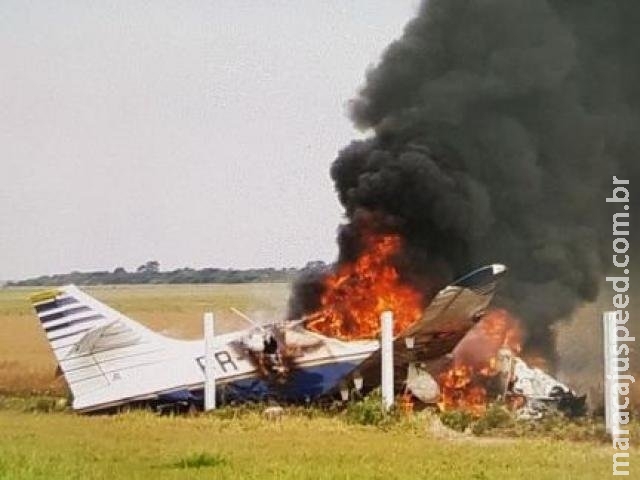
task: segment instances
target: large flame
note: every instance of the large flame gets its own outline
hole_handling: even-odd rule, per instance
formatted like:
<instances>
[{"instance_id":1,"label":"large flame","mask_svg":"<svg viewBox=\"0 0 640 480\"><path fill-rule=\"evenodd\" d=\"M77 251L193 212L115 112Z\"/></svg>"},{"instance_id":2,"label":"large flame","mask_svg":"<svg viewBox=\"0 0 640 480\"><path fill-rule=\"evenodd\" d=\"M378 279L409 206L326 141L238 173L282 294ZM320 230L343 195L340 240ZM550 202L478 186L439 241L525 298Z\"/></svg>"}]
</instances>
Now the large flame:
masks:
<instances>
[{"instance_id":1,"label":"large flame","mask_svg":"<svg viewBox=\"0 0 640 480\"><path fill-rule=\"evenodd\" d=\"M371 234L365 236L363 249L360 255L354 262L342 264L326 278L319 310L308 317L306 325L308 329L333 337L348 340L374 338L380 333L380 316L383 311L390 310L394 312L394 333L398 334L419 319L423 309L423 299L421 293L402 281L393 262L394 257L402 248L402 238L395 234Z\"/></svg>"},{"instance_id":2,"label":"large flame","mask_svg":"<svg viewBox=\"0 0 640 480\"><path fill-rule=\"evenodd\" d=\"M400 333L419 319L424 308L424 297L419 291L402 281L393 261L402 247L402 238L396 234L382 234L368 233L363 238L364 247L355 262L341 264L325 278L319 309L306 317L306 328L331 337L347 340L376 338L380 331L380 315L384 310L394 311L394 334ZM482 319L462 340L453 351L453 360L451 366L437 377L441 391L440 408L445 410L460 409L479 415L486 409L488 391L494 387L502 367L499 360L500 349L507 348L513 355L521 351L521 332L518 321L503 309L492 309Z\"/></svg>"},{"instance_id":3,"label":"large flame","mask_svg":"<svg viewBox=\"0 0 640 480\"><path fill-rule=\"evenodd\" d=\"M503 309L491 309L482 319L462 340L453 351L453 362L449 369L441 373L438 377L438 381L441 391L439 406L442 410L465 410L478 415L486 409L488 390L504 388L499 375L506 366L502 365L501 352L507 352L514 355L521 351L522 334L519 321Z\"/></svg>"}]
</instances>

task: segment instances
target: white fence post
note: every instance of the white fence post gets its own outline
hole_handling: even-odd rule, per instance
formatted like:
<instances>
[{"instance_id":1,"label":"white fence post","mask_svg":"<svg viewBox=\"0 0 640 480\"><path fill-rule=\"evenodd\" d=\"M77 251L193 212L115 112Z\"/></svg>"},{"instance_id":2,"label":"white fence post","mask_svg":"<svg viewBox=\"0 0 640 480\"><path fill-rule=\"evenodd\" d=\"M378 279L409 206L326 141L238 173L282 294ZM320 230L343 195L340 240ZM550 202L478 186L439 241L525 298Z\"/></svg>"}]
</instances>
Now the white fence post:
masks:
<instances>
[{"instance_id":1,"label":"white fence post","mask_svg":"<svg viewBox=\"0 0 640 480\"><path fill-rule=\"evenodd\" d=\"M618 343L615 329L616 325L616 313L609 311L603 313L604 362L604 390L605 412L605 420L606 430L613 438L619 430L619 407L618 396L611 387L616 382L612 379L615 373L614 364L617 354Z\"/></svg>"},{"instance_id":2,"label":"white fence post","mask_svg":"<svg viewBox=\"0 0 640 480\"><path fill-rule=\"evenodd\" d=\"M205 379L204 392L204 404L205 412L216 408L216 387L214 367L214 357L215 353L214 342L214 318L213 313L208 312L204 314L203 322L204 330L204 353L205 357L204 366Z\"/></svg>"},{"instance_id":3,"label":"white fence post","mask_svg":"<svg viewBox=\"0 0 640 480\"><path fill-rule=\"evenodd\" d=\"M386 410L390 409L394 401L394 381L393 348L393 312L389 311L384 311L381 315L381 389L383 406Z\"/></svg>"}]
</instances>

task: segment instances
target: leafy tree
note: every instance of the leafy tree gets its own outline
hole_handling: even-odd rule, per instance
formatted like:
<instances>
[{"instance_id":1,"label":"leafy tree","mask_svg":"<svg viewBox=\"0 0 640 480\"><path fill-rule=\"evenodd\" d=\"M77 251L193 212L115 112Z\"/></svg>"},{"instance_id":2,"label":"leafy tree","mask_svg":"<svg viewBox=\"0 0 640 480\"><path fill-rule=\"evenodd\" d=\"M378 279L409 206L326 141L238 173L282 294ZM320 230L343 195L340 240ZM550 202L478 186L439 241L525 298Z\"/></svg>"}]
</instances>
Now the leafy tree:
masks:
<instances>
[{"instance_id":1,"label":"leafy tree","mask_svg":"<svg viewBox=\"0 0 640 480\"><path fill-rule=\"evenodd\" d=\"M160 265L158 261L154 260L150 260L152 261L147 261L145 264L141 265L137 268L137 272L140 273L158 273Z\"/></svg>"}]
</instances>

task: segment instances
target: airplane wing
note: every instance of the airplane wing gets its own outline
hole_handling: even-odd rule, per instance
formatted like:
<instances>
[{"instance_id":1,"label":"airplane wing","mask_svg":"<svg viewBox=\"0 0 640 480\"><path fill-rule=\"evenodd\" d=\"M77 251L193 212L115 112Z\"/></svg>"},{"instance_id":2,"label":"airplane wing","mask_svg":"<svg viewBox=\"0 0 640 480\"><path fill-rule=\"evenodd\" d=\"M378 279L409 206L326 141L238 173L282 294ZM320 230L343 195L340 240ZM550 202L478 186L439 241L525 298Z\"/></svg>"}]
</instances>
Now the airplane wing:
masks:
<instances>
[{"instance_id":1,"label":"airplane wing","mask_svg":"<svg viewBox=\"0 0 640 480\"><path fill-rule=\"evenodd\" d=\"M411 350L413 361L427 361L450 353L471 328L482 318L494 295L497 278L506 270L504 266L495 264L474 271L440 291L425 310L420 320L401 333L394 341L394 350L405 356ZM406 348L406 337L413 338L413 349Z\"/></svg>"},{"instance_id":2,"label":"airplane wing","mask_svg":"<svg viewBox=\"0 0 640 480\"><path fill-rule=\"evenodd\" d=\"M394 366L397 372L394 377L398 387L404 379L410 362L433 364L446 359L446 355L450 353L471 328L482 318L494 295L497 279L507 270L502 264L493 264L474 271L441 290L424 311L420 320L408 328L394 339ZM366 385L372 386L379 383L380 349L362 365L362 373ZM407 343L413 343L413 348L408 348Z\"/></svg>"}]
</instances>

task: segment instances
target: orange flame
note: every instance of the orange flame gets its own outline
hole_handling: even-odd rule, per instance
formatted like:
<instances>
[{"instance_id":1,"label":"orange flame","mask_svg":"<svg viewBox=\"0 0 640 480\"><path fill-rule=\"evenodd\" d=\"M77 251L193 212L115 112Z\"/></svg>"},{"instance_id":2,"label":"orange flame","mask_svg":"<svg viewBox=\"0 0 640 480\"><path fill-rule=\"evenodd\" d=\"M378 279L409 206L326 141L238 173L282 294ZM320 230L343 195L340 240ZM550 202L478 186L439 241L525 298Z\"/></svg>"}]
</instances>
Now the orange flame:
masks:
<instances>
[{"instance_id":1,"label":"orange flame","mask_svg":"<svg viewBox=\"0 0 640 480\"><path fill-rule=\"evenodd\" d=\"M394 234L369 234L364 238L365 246L361 254L354 262L341 265L325 279L325 291L321 297L321 306L319 310L308 317L306 325L308 329L333 337L348 340L374 338L380 333L380 316L383 311L391 309L394 313L394 333L398 334L421 317L423 297L420 293L402 281L392 261L402 246L401 236Z\"/></svg>"},{"instance_id":2,"label":"orange flame","mask_svg":"<svg viewBox=\"0 0 640 480\"><path fill-rule=\"evenodd\" d=\"M384 310L394 311L394 334L398 334L421 318L425 300L422 294L401 280L393 260L402 247L402 238L396 234L368 234L364 235L364 247L359 257L353 262L343 264L325 278L319 309L306 317L306 327L321 334L345 340L366 339L376 338L380 331L380 315ZM463 409L479 416L485 409L491 381L497 379L501 369L498 353L502 347L508 347L514 355L519 353L522 338L519 322L504 309L493 309L467 334L454 350L452 366L437 377L441 390L440 409Z\"/></svg>"},{"instance_id":3,"label":"orange flame","mask_svg":"<svg viewBox=\"0 0 640 480\"><path fill-rule=\"evenodd\" d=\"M497 379L502 367L499 356L499 351L505 346L514 354L520 353L522 336L518 320L513 317L504 309L492 309L482 319L462 340L453 351L453 365L438 376L438 381L441 391L441 397L438 405L443 410L461 409L477 415L482 414L486 408L488 391L493 381Z\"/></svg>"}]
</instances>

